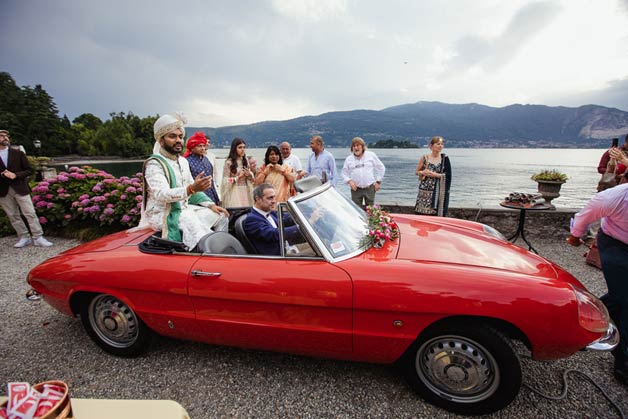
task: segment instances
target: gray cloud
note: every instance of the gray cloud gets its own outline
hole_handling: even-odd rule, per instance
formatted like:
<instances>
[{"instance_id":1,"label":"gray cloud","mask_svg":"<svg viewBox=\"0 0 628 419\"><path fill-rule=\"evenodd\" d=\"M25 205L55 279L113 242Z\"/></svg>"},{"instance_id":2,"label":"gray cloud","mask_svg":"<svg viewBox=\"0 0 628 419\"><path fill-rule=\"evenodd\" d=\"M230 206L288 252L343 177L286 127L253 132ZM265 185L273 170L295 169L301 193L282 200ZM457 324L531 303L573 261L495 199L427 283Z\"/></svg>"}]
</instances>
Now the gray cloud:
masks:
<instances>
[{"instance_id":1,"label":"gray cloud","mask_svg":"<svg viewBox=\"0 0 628 419\"><path fill-rule=\"evenodd\" d=\"M106 119L110 112L131 111L141 116L180 110L198 114L203 124L215 126L358 108L375 109L419 100L466 101L494 104L495 96L510 93L483 89L464 90L466 81L458 76L471 66L481 66L490 78L490 69L504 66L563 11L553 1L530 3L512 12L510 4L499 4L501 15L512 16L500 35L490 39L480 37L476 22L497 6L491 1L450 0L445 8L439 0L381 2L377 0L326 0L293 2L289 0L245 1L191 0L181 4L164 0L107 1L65 0L61 2L1 0L3 5L0 20L0 70L9 72L19 85L41 84L54 98L61 112L73 118L87 111ZM457 56L443 65L442 53L451 45L455 45ZM482 79L477 85L490 86L492 79Z\"/></svg>"},{"instance_id":2,"label":"gray cloud","mask_svg":"<svg viewBox=\"0 0 628 419\"><path fill-rule=\"evenodd\" d=\"M527 4L515 13L505 30L499 35L493 38L483 38L475 36L466 36L456 42L454 56L450 63L452 70L457 71L463 70L473 66L482 66L486 71L506 65L526 44L534 36L559 15L561 8L553 1L544 1Z\"/></svg>"}]
</instances>

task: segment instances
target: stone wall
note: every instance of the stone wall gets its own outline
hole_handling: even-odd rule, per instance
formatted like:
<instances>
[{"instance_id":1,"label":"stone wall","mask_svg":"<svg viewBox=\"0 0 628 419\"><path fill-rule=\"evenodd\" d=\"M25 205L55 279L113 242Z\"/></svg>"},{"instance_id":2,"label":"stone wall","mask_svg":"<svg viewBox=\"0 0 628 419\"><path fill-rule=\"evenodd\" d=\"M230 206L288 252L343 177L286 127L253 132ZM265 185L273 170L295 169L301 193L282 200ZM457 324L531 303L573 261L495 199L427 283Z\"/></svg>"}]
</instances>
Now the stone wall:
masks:
<instances>
[{"instance_id":1,"label":"stone wall","mask_svg":"<svg viewBox=\"0 0 628 419\"><path fill-rule=\"evenodd\" d=\"M551 236L567 236L569 232L569 226L570 220L577 211L573 209L557 209L555 210L533 211L526 211L525 222L524 226L526 235ZM454 218L476 221L490 226L498 230L508 237L515 233L517 229L520 214L520 210L502 209L458 208L450 208L448 216ZM406 214L413 213L413 207L407 206L387 205L383 204L382 207L387 211L391 213L401 213Z\"/></svg>"}]
</instances>

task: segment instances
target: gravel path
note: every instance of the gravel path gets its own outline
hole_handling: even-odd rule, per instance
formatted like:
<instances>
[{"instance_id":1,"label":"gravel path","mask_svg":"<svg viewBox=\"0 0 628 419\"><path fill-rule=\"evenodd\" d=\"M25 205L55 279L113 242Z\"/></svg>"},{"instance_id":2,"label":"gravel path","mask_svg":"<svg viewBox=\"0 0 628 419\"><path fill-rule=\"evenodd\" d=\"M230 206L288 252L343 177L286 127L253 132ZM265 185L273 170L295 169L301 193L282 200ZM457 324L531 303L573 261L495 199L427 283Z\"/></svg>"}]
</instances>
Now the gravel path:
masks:
<instances>
[{"instance_id":1,"label":"gravel path","mask_svg":"<svg viewBox=\"0 0 628 419\"><path fill-rule=\"evenodd\" d=\"M93 344L84 332L79 320L66 317L43 302L29 302L23 297L29 288L25 281L28 270L47 258L76 245L76 241L52 238L55 247L14 249L15 237L5 237L0 239L3 256L0 285L4 291L0 296L3 315L0 320L0 384L13 381L38 382L51 379L63 380L69 384L72 396L80 398L173 399L182 404L193 418L461 418L425 403L413 393L394 368L387 366L326 360L194 343L161 338L156 339L146 355L133 359L121 359L106 354ZM570 389L566 401L543 400L524 387L510 407L487 417L494 418L615 418L620 417L594 386L580 377L569 378ZM539 390L556 395L560 393L562 372L566 369L578 369L592 376L628 415L628 389L612 378L612 357L609 353L581 352L565 360L550 362L535 362L523 358L525 383ZM542 256L546 255L576 276L596 295L603 295L605 287L601 272L584 264L581 248L575 249L563 244L564 236L546 240L532 235L530 239ZM3 387L0 394L7 394Z\"/></svg>"}]
</instances>

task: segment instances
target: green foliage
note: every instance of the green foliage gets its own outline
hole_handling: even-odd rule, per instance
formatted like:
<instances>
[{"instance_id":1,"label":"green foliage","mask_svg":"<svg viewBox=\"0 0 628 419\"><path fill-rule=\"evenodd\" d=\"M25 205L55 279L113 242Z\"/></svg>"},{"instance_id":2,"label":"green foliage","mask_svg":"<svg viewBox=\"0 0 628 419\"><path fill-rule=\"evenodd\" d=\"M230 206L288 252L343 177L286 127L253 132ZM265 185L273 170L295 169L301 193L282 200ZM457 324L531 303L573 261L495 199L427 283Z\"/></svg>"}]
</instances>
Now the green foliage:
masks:
<instances>
[{"instance_id":1,"label":"green foliage","mask_svg":"<svg viewBox=\"0 0 628 419\"><path fill-rule=\"evenodd\" d=\"M32 185L32 199L41 224L48 231L81 239L89 239L135 226L139 221L142 202L142 183L141 174L131 178L126 176L117 178L101 170L97 170L88 166L72 167L66 172L61 172L56 176ZM15 234L3 212L0 217L0 235Z\"/></svg>"},{"instance_id":2,"label":"green foliage","mask_svg":"<svg viewBox=\"0 0 628 419\"><path fill-rule=\"evenodd\" d=\"M565 174L559 171L547 169L533 175L531 179L535 181L549 181L560 182L564 183L568 180L568 176Z\"/></svg>"},{"instance_id":3,"label":"green foliage","mask_svg":"<svg viewBox=\"0 0 628 419\"><path fill-rule=\"evenodd\" d=\"M150 153L154 141L152 131L157 115L140 118L132 113L110 113L111 119L104 122L90 112L78 116L71 124L67 116L59 117L57 107L52 97L43 89L41 85L18 87L12 77L6 72L0 72L0 128L11 131L11 137L13 145L23 145L28 154L35 155L41 153L52 157L76 154L87 156L99 156L142 157ZM41 150L34 149L34 140L40 140Z\"/></svg>"}]
</instances>

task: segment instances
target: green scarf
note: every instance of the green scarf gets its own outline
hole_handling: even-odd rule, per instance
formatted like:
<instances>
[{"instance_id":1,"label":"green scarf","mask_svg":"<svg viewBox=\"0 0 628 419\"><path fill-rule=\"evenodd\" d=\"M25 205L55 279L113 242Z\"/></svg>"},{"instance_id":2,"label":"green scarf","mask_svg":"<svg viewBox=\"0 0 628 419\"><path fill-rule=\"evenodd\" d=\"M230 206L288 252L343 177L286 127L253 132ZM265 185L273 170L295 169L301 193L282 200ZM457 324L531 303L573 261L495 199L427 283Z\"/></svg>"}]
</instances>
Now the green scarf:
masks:
<instances>
[{"instance_id":1,"label":"green scarf","mask_svg":"<svg viewBox=\"0 0 628 419\"><path fill-rule=\"evenodd\" d=\"M182 238L179 228L179 219L181 212L181 202L174 202L168 204L166 208L168 215L165 221L165 226L167 229L167 237L164 237L164 233L162 230L162 238L166 238L170 240L181 242ZM171 188L176 188L176 178L173 170L164 157L158 154L153 154L144 162L144 174L147 161L153 159L157 161L162 165L169 184ZM208 201L213 204L213 202L204 192L196 192L188 197L188 203L196 205ZM146 203L147 194L147 190L145 178L144 179L144 203Z\"/></svg>"}]
</instances>

